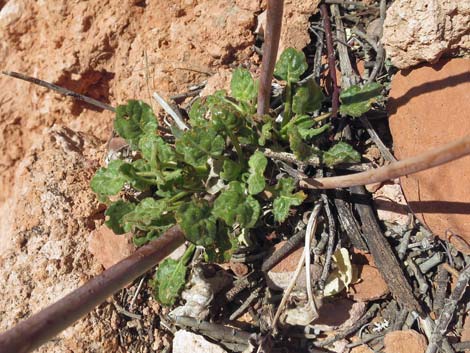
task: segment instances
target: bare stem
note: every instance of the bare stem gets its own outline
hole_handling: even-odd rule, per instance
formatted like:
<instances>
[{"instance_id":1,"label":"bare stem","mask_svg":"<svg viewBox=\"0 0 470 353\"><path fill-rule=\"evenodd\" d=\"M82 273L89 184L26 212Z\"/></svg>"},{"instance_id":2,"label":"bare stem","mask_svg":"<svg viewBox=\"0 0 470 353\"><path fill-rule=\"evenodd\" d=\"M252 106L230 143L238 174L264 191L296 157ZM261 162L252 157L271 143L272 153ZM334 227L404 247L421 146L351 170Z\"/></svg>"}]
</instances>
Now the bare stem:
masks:
<instances>
[{"instance_id":1,"label":"bare stem","mask_svg":"<svg viewBox=\"0 0 470 353\"><path fill-rule=\"evenodd\" d=\"M300 181L300 186L304 188L313 189L326 189L343 188L360 185L366 185L385 181L415 173L441 165L463 157L470 154L470 135L463 138L440 147L431 150L420 155L389 164L383 167L355 174L323 178L309 178Z\"/></svg>"},{"instance_id":2,"label":"bare stem","mask_svg":"<svg viewBox=\"0 0 470 353\"><path fill-rule=\"evenodd\" d=\"M85 102L101 109L110 111L114 112L115 108L105 103L101 102L89 97L85 96L62 87L36 78L19 73L11 71L2 71L3 74L35 84L55 91L63 95L71 97Z\"/></svg>"},{"instance_id":3,"label":"bare stem","mask_svg":"<svg viewBox=\"0 0 470 353\"><path fill-rule=\"evenodd\" d=\"M265 41L263 47L263 55L260 80L258 94L257 112L260 116L266 114L269 110L271 90L271 85L279 44L282 21L283 9L283 0L268 0L267 7L267 18L265 36Z\"/></svg>"},{"instance_id":4,"label":"bare stem","mask_svg":"<svg viewBox=\"0 0 470 353\"><path fill-rule=\"evenodd\" d=\"M24 353L29 352L37 348L71 325L76 321L87 314L113 294L152 268L184 242L184 236L179 226L174 226L157 239L139 249L133 254L106 270L66 296L43 310L18 324L14 327L0 335L0 343L1 351L5 353Z\"/></svg>"},{"instance_id":5,"label":"bare stem","mask_svg":"<svg viewBox=\"0 0 470 353\"><path fill-rule=\"evenodd\" d=\"M328 53L328 61L329 73L333 84L332 107L332 116L334 119L337 115L339 104L339 90L336 73L336 62L334 49L333 42L333 38L330 20L328 13L327 5L323 2L320 6L320 12L322 17L325 30L327 51Z\"/></svg>"}]
</instances>

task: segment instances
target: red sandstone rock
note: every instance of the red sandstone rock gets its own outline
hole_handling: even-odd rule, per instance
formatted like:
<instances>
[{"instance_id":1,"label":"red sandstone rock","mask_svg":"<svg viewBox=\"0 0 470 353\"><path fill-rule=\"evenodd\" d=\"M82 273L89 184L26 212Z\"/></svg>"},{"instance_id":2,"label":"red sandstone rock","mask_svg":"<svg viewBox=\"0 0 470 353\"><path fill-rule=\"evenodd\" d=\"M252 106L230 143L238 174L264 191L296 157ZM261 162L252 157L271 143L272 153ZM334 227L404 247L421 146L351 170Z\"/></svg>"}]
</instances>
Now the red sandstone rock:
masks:
<instances>
[{"instance_id":1,"label":"red sandstone rock","mask_svg":"<svg viewBox=\"0 0 470 353\"><path fill-rule=\"evenodd\" d=\"M351 285L348 291L349 295L353 300L358 301L363 301L363 302L375 300L382 298L388 294L389 290L387 284L384 280L379 271L375 267L368 265L364 265L358 268L359 274L359 282Z\"/></svg>"},{"instance_id":2,"label":"red sandstone rock","mask_svg":"<svg viewBox=\"0 0 470 353\"><path fill-rule=\"evenodd\" d=\"M426 349L427 345L425 337L417 332L413 330L408 330L404 331L394 331L387 333L384 339L384 346L385 344L384 353L424 353Z\"/></svg>"},{"instance_id":3,"label":"red sandstone rock","mask_svg":"<svg viewBox=\"0 0 470 353\"><path fill-rule=\"evenodd\" d=\"M120 235L114 234L112 230L104 225L93 231L89 241L89 251L94 255L95 259L107 269L121 260L132 254L135 250L135 246L131 242L132 234Z\"/></svg>"},{"instance_id":4,"label":"red sandstone rock","mask_svg":"<svg viewBox=\"0 0 470 353\"><path fill-rule=\"evenodd\" d=\"M470 134L470 59L454 59L449 61L444 61L432 66L423 66L412 71L408 74L401 72L394 77L389 99L390 127L393 135L395 155L399 159L410 157ZM444 239L450 234L457 234L469 244L470 240L470 156L429 170L401 178L401 182L407 201L420 220L436 234Z\"/></svg>"}]
</instances>

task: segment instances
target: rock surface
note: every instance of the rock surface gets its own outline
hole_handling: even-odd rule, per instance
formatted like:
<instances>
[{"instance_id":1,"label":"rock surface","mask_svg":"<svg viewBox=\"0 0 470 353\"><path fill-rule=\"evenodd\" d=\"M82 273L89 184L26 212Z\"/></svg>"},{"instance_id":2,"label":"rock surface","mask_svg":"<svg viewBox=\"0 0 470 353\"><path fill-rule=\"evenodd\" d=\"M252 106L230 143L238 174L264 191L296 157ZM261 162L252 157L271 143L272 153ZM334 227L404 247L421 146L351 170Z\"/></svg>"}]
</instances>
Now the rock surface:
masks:
<instances>
[{"instance_id":1,"label":"rock surface","mask_svg":"<svg viewBox=\"0 0 470 353\"><path fill-rule=\"evenodd\" d=\"M97 159L101 152L96 146L98 141L94 138L62 128L54 127L43 134L43 141L37 143L22 161L15 175L13 194L0 211L3 216L0 240L0 332L10 328L16 323L54 302L78 287L92 276L101 272L101 268L93 259L87 248L87 238L95 226L94 220L103 212L94 195L88 186L90 177L97 167ZM118 332L111 327L111 317L116 312L110 303L105 303L62 333L52 341L39 348L36 352L122 352L118 339Z\"/></svg>"},{"instance_id":2,"label":"rock surface","mask_svg":"<svg viewBox=\"0 0 470 353\"><path fill-rule=\"evenodd\" d=\"M106 269L110 267L133 253L135 250L135 246L132 242L132 234L117 235L110 229L107 226L103 225L91 233L89 244L89 250L97 261Z\"/></svg>"},{"instance_id":3,"label":"rock surface","mask_svg":"<svg viewBox=\"0 0 470 353\"><path fill-rule=\"evenodd\" d=\"M377 268L369 265L364 265L359 267L359 282L355 283L351 285L348 291L349 295L353 300L366 302L376 300L384 297L389 293L389 289L387 284L380 273Z\"/></svg>"},{"instance_id":4,"label":"rock surface","mask_svg":"<svg viewBox=\"0 0 470 353\"><path fill-rule=\"evenodd\" d=\"M287 47L292 47L298 50L303 50L310 41L310 35L308 30L309 24L309 19L317 10L318 5L321 1L317 0L309 1L299 0L286 0L284 3L284 9L278 55Z\"/></svg>"},{"instance_id":5,"label":"rock surface","mask_svg":"<svg viewBox=\"0 0 470 353\"><path fill-rule=\"evenodd\" d=\"M217 345L212 343L207 340L202 336L183 330L178 330L175 334L173 342L173 353L189 353L187 352L196 353L226 353L226 351Z\"/></svg>"},{"instance_id":6,"label":"rock surface","mask_svg":"<svg viewBox=\"0 0 470 353\"><path fill-rule=\"evenodd\" d=\"M394 331L387 333L384 339L384 346L385 344L384 353L424 353L427 347L427 343L425 337L417 332L413 330L408 330L404 331Z\"/></svg>"},{"instance_id":7,"label":"rock surface","mask_svg":"<svg viewBox=\"0 0 470 353\"><path fill-rule=\"evenodd\" d=\"M384 45L387 55L395 66L402 69L424 62L436 62L443 54L458 50L465 53L470 53L470 6L468 0L435 0L431 1L423 0L395 0L388 10L384 24L382 41Z\"/></svg>"},{"instance_id":8,"label":"rock surface","mask_svg":"<svg viewBox=\"0 0 470 353\"><path fill-rule=\"evenodd\" d=\"M393 137L395 154L398 159L414 156L464 136L470 134L470 121L468 113L470 109L470 59L451 59L431 66L427 65L413 70L407 75L399 73L393 78L388 107L390 115L390 126ZM470 157L468 156L447 164L401 178L402 187L409 205L421 221L435 233L444 239L450 234L457 234L470 244L470 190L467 185L470 178Z\"/></svg>"},{"instance_id":9,"label":"rock surface","mask_svg":"<svg viewBox=\"0 0 470 353\"><path fill-rule=\"evenodd\" d=\"M25 0L0 1L0 65L2 69L16 71L35 76L113 105L124 103L127 99L140 98L149 101L148 89L155 90L164 95L185 92L186 85L202 82L220 66L228 66L235 63L248 63L258 56L253 54L252 46L254 39L253 31L256 25L256 12L261 11L259 2L206 0L168 1L140 1L94 0L85 2L50 0L41 2ZM59 123L75 130L92 133L103 141L109 137L113 113L99 111L74 100L64 98L32 84L2 76L0 80L1 87L9 87L0 93L0 202L8 198L15 169L27 150L41 134L43 128Z\"/></svg>"}]
</instances>

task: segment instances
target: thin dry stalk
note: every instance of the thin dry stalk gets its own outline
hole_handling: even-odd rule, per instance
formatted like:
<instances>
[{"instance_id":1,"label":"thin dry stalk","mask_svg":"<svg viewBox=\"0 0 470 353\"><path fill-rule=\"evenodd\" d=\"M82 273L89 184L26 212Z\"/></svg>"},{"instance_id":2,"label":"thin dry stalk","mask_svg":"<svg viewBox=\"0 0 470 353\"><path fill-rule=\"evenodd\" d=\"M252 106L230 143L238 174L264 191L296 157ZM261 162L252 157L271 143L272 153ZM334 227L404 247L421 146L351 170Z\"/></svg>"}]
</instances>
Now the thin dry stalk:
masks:
<instances>
[{"instance_id":1,"label":"thin dry stalk","mask_svg":"<svg viewBox=\"0 0 470 353\"><path fill-rule=\"evenodd\" d=\"M139 249L133 254L103 272L55 303L16 325L16 326L0 335L0 349L2 353L24 353L32 351L45 343L79 319L87 314L113 294L135 279L151 269L183 243L185 239L181 230L178 226L174 226L157 239Z\"/></svg>"},{"instance_id":2,"label":"thin dry stalk","mask_svg":"<svg viewBox=\"0 0 470 353\"><path fill-rule=\"evenodd\" d=\"M396 162L383 167L355 174L323 178L308 178L300 181L300 186L304 188L313 189L326 189L343 188L361 185L365 185L382 182L415 173L441 165L463 157L470 154L470 135L463 138L440 147L431 150L420 155Z\"/></svg>"},{"instance_id":3,"label":"thin dry stalk","mask_svg":"<svg viewBox=\"0 0 470 353\"><path fill-rule=\"evenodd\" d=\"M115 108L105 103L103 103L92 98L85 96L62 87L39 79L16 72L10 71L2 71L3 74L35 84L55 91L61 94L87 103L101 109L110 111L115 112Z\"/></svg>"},{"instance_id":4,"label":"thin dry stalk","mask_svg":"<svg viewBox=\"0 0 470 353\"><path fill-rule=\"evenodd\" d=\"M290 294L294 288L303 266L304 266L306 254L306 251L303 251L291 281L285 291L282 298L274 317L272 325L272 331L275 332L276 330L278 321L285 305L286 304ZM314 209L310 218L313 219L312 225L310 229L313 235L316 230L317 226L317 222L321 204L318 204Z\"/></svg>"},{"instance_id":5,"label":"thin dry stalk","mask_svg":"<svg viewBox=\"0 0 470 353\"><path fill-rule=\"evenodd\" d=\"M279 44L282 21L283 9L283 0L268 0L267 7L267 17L265 35L265 41L263 47L263 54L260 79L259 83L258 96L257 112L260 116L266 114L269 110L271 90L271 85Z\"/></svg>"}]
</instances>

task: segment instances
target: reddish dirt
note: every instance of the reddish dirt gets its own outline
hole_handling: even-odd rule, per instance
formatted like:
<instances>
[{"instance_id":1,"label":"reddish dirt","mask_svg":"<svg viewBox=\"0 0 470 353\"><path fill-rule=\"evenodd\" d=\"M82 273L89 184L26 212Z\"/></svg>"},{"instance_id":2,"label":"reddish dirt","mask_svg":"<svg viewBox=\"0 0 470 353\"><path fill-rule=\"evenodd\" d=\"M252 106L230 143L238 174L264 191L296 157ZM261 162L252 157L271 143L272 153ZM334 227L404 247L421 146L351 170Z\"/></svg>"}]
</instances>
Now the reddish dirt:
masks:
<instances>
[{"instance_id":1,"label":"reddish dirt","mask_svg":"<svg viewBox=\"0 0 470 353\"><path fill-rule=\"evenodd\" d=\"M165 97L186 91L189 86L210 79L213 88L227 87L227 71L242 64L256 73L260 59L253 49L257 16L266 7L266 3L241 0L219 1L215 0L143 1L92 0L85 2L9 0L0 2L0 64L3 70L16 71L48 81L115 106L133 97L151 102L148 95L155 89ZM0 93L0 213L3 218L0 228L0 332L58 299L101 271L100 261L107 266L117 258L103 246L107 241L97 241L92 255L88 246L91 232L103 222L102 211L89 187L89 181L104 155L103 142L107 140L111 131L113 115L25 82L1 75L0 83L4 89ZM39 352L122 352L129 348L119 344L119 317L112 304L105 303L54 340L41 348ZM306 20L316 9L311 6L297 8L295 0L286 13L292 23ZM291 38L308 38L308 28L295 25L283 35ZM147 342L155 352L161 350L161 339L155 334L154 342ZM120 256L130 249L123 244ZM102 240L98 231L93 240Z\"/></svg>"},{"instance_id":2,"label":"reddish dirt","mask_svg":"<svg viewBox=\"0 0 470 353\"><path fill-rule=\"evenodd\" d=\"M388 108L390 113L390 126L393 136L395 153L398 159L414 156L433 148L455 140L470 133L470 121L468 112L470 111L470 59L453 59L431 66L424 66L407 73L401 72L393 78ZM402 187L409 205L419 218L435 233L443 238L447 238L446 234L457 234L470 244L470 190L467 185L470 178L470 156L429 170L401 178Z\"/></svg>"},{"instance_id":3,"label":"reddish dirt","mask_svg":"<svg viewBox=\"0 0 470 353\"><path fill-rule=\"evenodd\" d=\"M97 0L81 2L9 0L0 12L0 66L5 70L16 71L37 77L114 105L122 103L131 98L149 99L149 90L155 89L165 95L184 92L188 84L201 82L221 67L242 64L250 65L251 60L257 57L252 50L257 12L261 11L260 5L246 1L189 0L173 2L159 1L146 2L138 1ZM11 184L15 169L25 152L41 134L42 129L59 122L77 131L89 132L103 140L109 136L113 115L109 112L102 112L28 83L2 76L0 80L3 89L0 94L0 203L11 194Z\"/></svg>"},{"instance_id":4,"label":"reddish dirt","mask_svg":"<svg viewBox=\"0 0 470 353\"><path fill-rule=\"evenodd\" d=\"M13 194L0 211L4 215L0 237L0 294L0 332L12 327L15 323L61 298L90 278L101 271L101 267L94 261L87 248L87 242L90 231L96 226L94 221L102 211L92 192L88 187L89 179L99 162L97 158L102 151L97 148L98 140L88 135L73 132L63 128L53 128L45 132L41 143L34 146L20 164L15 174ZM109 303L105 303L94 311L59 335L56 339L41 347L37 352L120 352L118 337L111 326L111 317L116 314L113 306Z\"/></svg>"}]
</instances>

